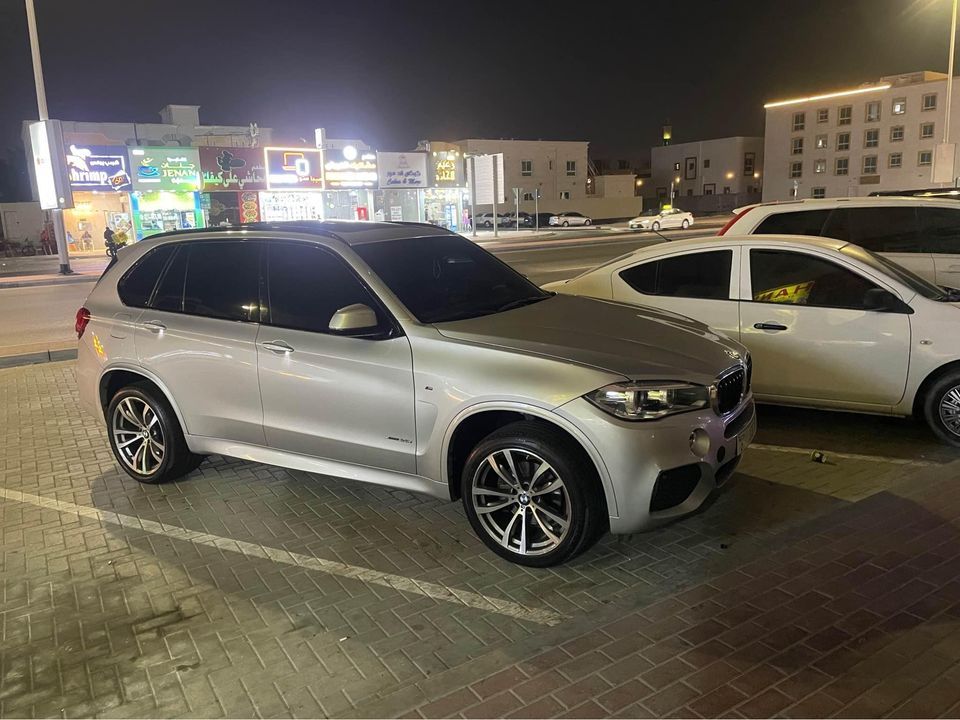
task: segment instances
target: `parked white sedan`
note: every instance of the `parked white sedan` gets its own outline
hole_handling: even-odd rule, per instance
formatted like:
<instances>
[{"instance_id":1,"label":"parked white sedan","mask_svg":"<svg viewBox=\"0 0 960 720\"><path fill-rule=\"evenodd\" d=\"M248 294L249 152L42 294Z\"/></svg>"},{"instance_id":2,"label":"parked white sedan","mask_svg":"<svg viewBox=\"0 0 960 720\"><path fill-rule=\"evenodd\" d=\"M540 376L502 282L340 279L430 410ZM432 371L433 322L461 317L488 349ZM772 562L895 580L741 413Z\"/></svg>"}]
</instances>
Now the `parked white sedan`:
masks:
<instances>
[{"instance_id":1,"label":"parked white sedan","mask_svg":"<svg viewBox=\"0 0 960 720\"><path fill-rule=\"evenodd\" d=\"M568 211L551 216L549 220L549 225L554 226L583 226L592 224L592 219L583 215L578 212Z\"/></svg>"},{"instance_id":2,"label":"parked white sedan","mask_svg":"<svg viewBox=\"0 0 960 720\"><path fill-rule=\"evenodd\" d=\"M827 238L771 235L693 239L658 244L630 253L571 280L544 286L550 290L660 308L700 320L746 346L753 356L755 396L762 402L906 416L920 414L943 441L960 447L960 293L936 286L891 260L852 244Z\"/></svg>"},{"instance_id":3,"label":"parked white sedan","mask_svg":"<svg viewBox=\"0 0 960 720\"><path fill-rule=\"evenodd\" d=\"M686 229L694 225L694 217L692 213L676 208L665 208L661 210L652 209L644 212L639 216L629 221L628 225L630 229L658 231L669 228L679 228Z\"/></svg>"}]
</instances>

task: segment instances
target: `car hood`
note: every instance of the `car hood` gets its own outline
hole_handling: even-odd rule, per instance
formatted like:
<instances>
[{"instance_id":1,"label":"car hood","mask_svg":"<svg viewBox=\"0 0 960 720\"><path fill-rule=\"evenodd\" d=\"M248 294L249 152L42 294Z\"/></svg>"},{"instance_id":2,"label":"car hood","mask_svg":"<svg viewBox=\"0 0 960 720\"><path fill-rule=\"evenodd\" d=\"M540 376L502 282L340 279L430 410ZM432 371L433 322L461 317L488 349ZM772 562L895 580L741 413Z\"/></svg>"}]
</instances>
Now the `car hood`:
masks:
<instances>
[{"instance_id":1,"label":"car hood","mask_svg":"<svg viewBox=\"0 0 960 720\"><path fill-rule=\"evenodd\" d=\"M628 222L632 223L648 222L656 219L660 219L660 216L637 216Z\"/></svg>"},{"instance_id":2,"label":"car hood","mask_svg":"<svg viewBox=\"0 0 960 720\"><path fill-rule=\"evenodd\" d=\"M470 319L435 324L437 330L448 338L540 355L592 367L619 374L631 379L668 379L710 384L720 372L736 363L746 352L742 346L718 334L703 324L680 315L653 308L639 307L602 300L564 295L556 295L545 300L509 311Z\"/></svg>"}]
</instances>

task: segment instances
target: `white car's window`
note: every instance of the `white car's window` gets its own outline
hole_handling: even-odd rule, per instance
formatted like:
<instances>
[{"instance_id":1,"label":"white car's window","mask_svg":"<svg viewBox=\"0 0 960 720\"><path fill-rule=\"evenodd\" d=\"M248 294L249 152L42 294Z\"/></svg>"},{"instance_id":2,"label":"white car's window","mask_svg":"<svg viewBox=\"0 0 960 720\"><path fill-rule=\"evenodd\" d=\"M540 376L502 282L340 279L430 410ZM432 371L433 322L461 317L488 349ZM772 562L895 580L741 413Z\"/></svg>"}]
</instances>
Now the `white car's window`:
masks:
<instances>
[{"instance_id":1,"label":"white car's window","mask_svg":"<svg viewBox=\"0 0 960 720\"><path fill-rule=\"evenodd\" d=\"M957 209L943 208L919 208L920 232L925 251L941 254L960 254L960 202Z\"/></svg>"},{"instance_id":2,"label":"white car's window","mask_svg":"<svg viewBox=\"0 0 960 720\"><path fill-rule=\"evenodd\" d=\"M753 302L851 309L867 309L865 302L866 292L878 286L862 276L828 260L804 253L780 250L750 249L750 267Z\"/></svg>"},{"instance_id":3,"label":"white car's window","mask_svg":"<svg viewBox=\"0 0 960 720\"><path fill-rule=\"evenodd\" d=\"M647 262L622 270L618 275L636 291L648 295L725 300L729 298L733 250L716 250L671 257Z\"/></svg>"},{"instance_id":4,"label":"white car's window","mask_svg":"<svg viewBox=\"0 0 960 720\"><path fill-rule=\"evenodd\" d=\"M824 224L831 212L829 209L819 210L798 211L775 213L770 215L759 223L753 234L782 234L815 236L820 235Z\"/></svg>"},{"instance_id":5,"label":"white car's window","mask_svg":"<svg viewBox=\"0 0 960 720\"><path fill-rule=\"evenodd\" d=\"M924 251L921 242L916 208L909 206L890 206L886 207L864 207L838 208L833 211L823 227L822 234L827 237L843 240L859 245L873 252L902 253L919 253Z\"/></svg>"}]
</instances>

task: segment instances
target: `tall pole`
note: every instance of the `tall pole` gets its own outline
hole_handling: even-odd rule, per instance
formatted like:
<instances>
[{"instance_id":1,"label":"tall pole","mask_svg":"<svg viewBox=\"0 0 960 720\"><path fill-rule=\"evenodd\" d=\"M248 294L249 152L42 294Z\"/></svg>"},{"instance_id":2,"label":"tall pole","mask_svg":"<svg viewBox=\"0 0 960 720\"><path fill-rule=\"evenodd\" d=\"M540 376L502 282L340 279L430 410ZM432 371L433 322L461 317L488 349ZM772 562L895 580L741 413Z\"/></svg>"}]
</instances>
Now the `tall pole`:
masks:
<instances>
[{"instance_id":1,"label":"tall pole","mask_svg":"<svg viewBox=\"0 0 960 720\"><path fill-rule=\"evenodd\" d=\"M49 120L43 75L34 4L33 0L25 0L28 29L38 108L39 120L44 121ZM59 207L51 210L59 258L59 273L66 275L72 273L69 260L69 251L66 240L66 233L63 218L63 211ZM53 162L64 162L64 158L54 158Z\"/></svg>"},{"instance_id":2,"label":"tall pole","mask_svg":"<svg viewBox=\"0 0 960 720\"><path fill-rule=\"evenodd\" d=\"M951 31L950 35L949 56L947 72L947 80L946 103L943 141L945 145L949 142L951 109L952 105L952 90L954 69L958 0L953 0L952 5Z\"/></svg>"},{"instance_id":3,"label":"tall pole","mask_svg":"<svg viewBox=\"0 0 960 720\"><path fill-rule=\"evenodd\" d=\"M520 220L519 216L520 208L520 196L521 188L514 188L515 196L516 231L519 232L520 228Z\"/></svg>"},{"instance_id":4,"label":"tall pole","mask_svg":"<svg viewBox=\"0 0 960 720\"><path fill-rule=\"evenodd\" d=\"M470 184L471 192L470 196L471 204L471 217L472 235L475 239L478 235L477 227L476 204L476 169L475 167L476 157L472 154L469 158L470 162Z\"/></svg>"},{"instance_id":5,"label":"tall pole","mask_svg":"<svg viewBox=\"0 0 960 720\"><path fill-rule=\"evenodd\" d=\"M498 237L499 222L498 205L499 184L498 171L498 167L496 155L489 155L492 164L493 184L493 196L492 201L493 214L494 238Z\"/></svg>"},{"instance_id":6,"label":"tall pole","mask_svg":"<svg viewBox=\"0 0 960 720\"><path fill-rule=\"evenodd\" d=\"M535 233L539 233L539 203L540 191L538 186L534 193L535 205Z\"/></svg>"}]
</instances>

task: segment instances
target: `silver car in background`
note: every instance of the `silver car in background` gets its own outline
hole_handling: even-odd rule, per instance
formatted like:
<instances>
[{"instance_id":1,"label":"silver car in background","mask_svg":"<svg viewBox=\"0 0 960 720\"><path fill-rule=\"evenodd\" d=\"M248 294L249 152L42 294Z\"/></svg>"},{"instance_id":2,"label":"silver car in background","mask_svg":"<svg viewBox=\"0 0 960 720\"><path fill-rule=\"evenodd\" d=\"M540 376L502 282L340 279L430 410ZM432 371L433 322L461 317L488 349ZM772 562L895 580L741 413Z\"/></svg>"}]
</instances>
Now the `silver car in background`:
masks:
<instances>
[{"instance_id":1,"label":"silver car in background","mask_svg":"<svg viewBox=\"0 0 960 720\"><path fill-rule=\"evenodd\" d=\"M544 292L469 240L437 227L416 224L327 222L252 226L161 234L122 250L77 313L79 388L83 407L106 424L109 441L121 469L138 481L152 483L178 478L196 468L207 454L217 454L460 500L482 542L506 559L532 566L554 565L588 548L603 530L630 534L695 510L731 473L755 429L750 361L743 347L678 314Z\"/></svg>"}]
</instances>

